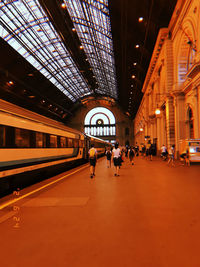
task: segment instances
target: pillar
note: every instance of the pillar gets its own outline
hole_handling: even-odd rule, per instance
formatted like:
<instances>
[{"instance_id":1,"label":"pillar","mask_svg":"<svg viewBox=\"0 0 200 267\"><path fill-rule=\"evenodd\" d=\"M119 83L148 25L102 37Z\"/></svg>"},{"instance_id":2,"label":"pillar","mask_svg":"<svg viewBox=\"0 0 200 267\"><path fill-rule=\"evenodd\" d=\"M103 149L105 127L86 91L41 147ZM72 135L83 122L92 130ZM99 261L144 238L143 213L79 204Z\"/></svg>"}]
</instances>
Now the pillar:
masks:
<instances>
[{"instance_id":1,"label":"pillar","mask_svg":"<svg viewBox=\"0 0 200 267\"><path fill-rule=\"evenodd\" d=\"M156 132L157 142L157 151L160 152L160 149L163 144L162 141L162 133L163 135L161 128L161 118L159 115L157 118L157 124L156 122L157 126L156 128L157 134Z\"/></svg>"},{"instance_id":2,"label":"pillar","mask_svg":"<svg viewBox=\"0 0 200 267\"><path fill-rule=\"evenodd\" d=\"M185 139L186 138L185 123L185 97L183 93L180 93L174 97L174 103L175 121L175 140L176 150L179 151L179 143L181 139Z\"/></svg>"},{"instance_id":3,"label":"pillar","mask_svg":"<svg viewBox=\"0 0 200 267\"><path fill-rule=\"evenodd\" d=\"M166 128L167 140L167 144L168 148L172 146L171 145L175 144L175 128L174 111L174 106L173 99L172 97L168 97L166 101ZM176 147L175 150L177 149Z\"/></svg>"}]
</instances>

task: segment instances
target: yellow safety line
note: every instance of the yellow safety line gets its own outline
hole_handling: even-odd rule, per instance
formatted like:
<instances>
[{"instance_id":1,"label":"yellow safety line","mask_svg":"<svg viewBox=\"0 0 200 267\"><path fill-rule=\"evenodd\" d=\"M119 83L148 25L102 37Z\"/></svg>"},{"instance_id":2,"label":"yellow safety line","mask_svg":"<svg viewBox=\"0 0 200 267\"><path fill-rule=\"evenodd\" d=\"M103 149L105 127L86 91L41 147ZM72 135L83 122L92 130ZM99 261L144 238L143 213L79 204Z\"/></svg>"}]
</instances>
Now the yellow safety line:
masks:
<instances>
[{"instance_id":1,"label":"yellow safety line","mask_svg":"<svg viewBox=\"0 0 200 267\"><path fill-rule=\"evenodd\" d=\"M14 199L9 201L2 205L0 205L0 210L1 210L6 207L22 199L26 198L26 197L31 195L51 185L59 181L64 179L69 176L76 173L77 172L89 166L87 165L83 167L82 167L79 169L62 177L45 185L37 189L33 190L33 191L26 194L20 197L18 197Z\"/></svg>"}]
</instances>

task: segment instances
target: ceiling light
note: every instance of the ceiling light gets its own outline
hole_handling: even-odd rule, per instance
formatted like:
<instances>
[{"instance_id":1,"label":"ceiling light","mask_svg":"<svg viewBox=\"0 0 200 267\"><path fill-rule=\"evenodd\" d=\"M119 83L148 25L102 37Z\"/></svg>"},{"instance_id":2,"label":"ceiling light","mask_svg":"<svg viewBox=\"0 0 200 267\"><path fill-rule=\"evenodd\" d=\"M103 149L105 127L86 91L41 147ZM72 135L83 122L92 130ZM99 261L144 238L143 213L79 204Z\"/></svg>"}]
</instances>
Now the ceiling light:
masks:
<instances>
[{"instance_id":1,"label":"ceiling light","mask_svg":"<svg viewBox=\"0 0 200 267\"><path fill-rule=\"evenodd\" d=\"M157 107L155 111L155 114L158 115L161 113L160 109Z\"/></svg>"},{"instance_id":2,"label":"ceiling light","mask_svg":"<svg viewBox=\"0 0 200 267\"><path fill-rule=\"evenodd\" d=\"M139 47L138 43L136 46L135 44L135 48L139 48Z\"/></svg>"},{"instance_id":3,"label":"ceiling light","mask_svg":"<svg viewBox=\"0 0 200 267\"><path fill-rule=\"evenodd\" d=\"M141 22L143 21L143 17L139 17L138 21Z\"/></svg>"},{"instance_id":4,"label":"ceiling light","mask_svg":"<svg viewBox=\"0 0 200 267\"><path fill-rule=\"evenodd\" d=\"M61 6L64 10L66 8L66 4L64 3L62 3Z\"/></svg>"},{"instance_id":5,"label":"ceiling light","mask_svg":"<svg viewBox=\"0 0 200 267\"><path fill-rule=\"evenodd\" d=\"M14 85L14 82L13 81L9 81L8 83L7 81L7 85L11 85L10 86Z\"/></svg>"},{"instance_id":6,"label":"ceiling light","mask_svg":"<svg viewBox=\"0 0 200 267\"><path fill-rule=\"evenodd\" d=\"M132 64L135 66L138 64L136 62Z\"/></svg>"},{"instance_id":7,"label":"ceiling light","mask_svg":"<svg viewBox=\"0 0 200 267\"><path fill-rule=\"evenodd\" d=\"M132 75L133 80L135 77L135 75Z\"/></svg>"}]
</instances>

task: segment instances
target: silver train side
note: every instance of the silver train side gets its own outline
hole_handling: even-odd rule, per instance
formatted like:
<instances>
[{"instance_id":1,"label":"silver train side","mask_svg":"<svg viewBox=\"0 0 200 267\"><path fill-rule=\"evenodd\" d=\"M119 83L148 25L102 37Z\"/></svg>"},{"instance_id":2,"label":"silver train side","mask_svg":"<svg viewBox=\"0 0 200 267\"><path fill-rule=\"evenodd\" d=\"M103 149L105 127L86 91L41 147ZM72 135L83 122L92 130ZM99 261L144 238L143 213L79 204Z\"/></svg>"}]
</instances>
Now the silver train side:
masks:
<instances>
[{"instance_id":1,"label":"silver train side","mask_svg":"<svg viewBox=\"0 0 200 267\"><path fill-rule=\"evenodd\" d=\"M39 181L52 176L76 166L87 161L88 159L88 152L91 142L94 144L98 152L98 156L104 155L106 146L111 145L103 140L102 140L82 133L76 130L70 128L61 123L32 112L2 100L0 100L0 196L10 193L18 188L20 189Z\"/></svg>"}]
</instances>

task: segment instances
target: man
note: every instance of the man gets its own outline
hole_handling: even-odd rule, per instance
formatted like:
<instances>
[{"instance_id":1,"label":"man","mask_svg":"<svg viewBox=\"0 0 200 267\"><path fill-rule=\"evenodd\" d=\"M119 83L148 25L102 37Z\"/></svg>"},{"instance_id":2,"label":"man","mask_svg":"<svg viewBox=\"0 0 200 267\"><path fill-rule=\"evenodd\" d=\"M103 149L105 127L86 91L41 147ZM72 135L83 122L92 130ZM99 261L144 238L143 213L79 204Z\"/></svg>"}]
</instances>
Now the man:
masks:
<instances>
[{"instance_id":1,"label":"man","mask_svg":"<svg viewBox=\"0 0 200 267\"><path fill-rule=\"evenodd\" d=\"M95 168L97 160L97 151L94 147L94 144L91 144L91 147L88 153L89 153L90 169L90 178L92 179L95 175Z\"/></svg>"},{"instance_id":2,"label":"man","mask_svg":"<svg viewBox=\"0 0 200 267\"><path fill-rule=\"evenodd\" d=\"M161 155L163 160L166 160L167 158L167 148L163 143L163 146L161 148Z\"/></svg>"}]
</instances>

